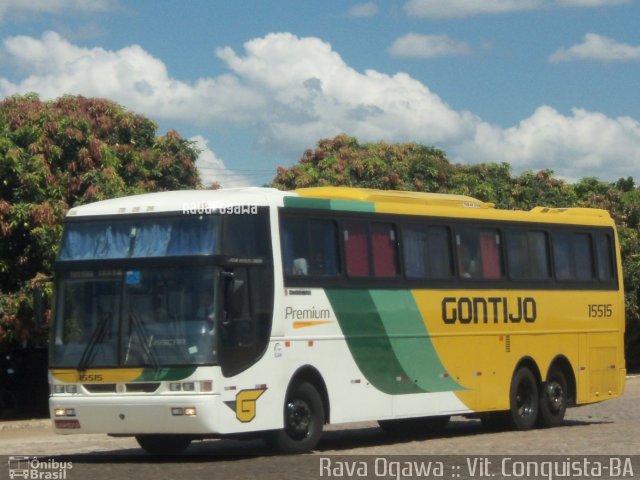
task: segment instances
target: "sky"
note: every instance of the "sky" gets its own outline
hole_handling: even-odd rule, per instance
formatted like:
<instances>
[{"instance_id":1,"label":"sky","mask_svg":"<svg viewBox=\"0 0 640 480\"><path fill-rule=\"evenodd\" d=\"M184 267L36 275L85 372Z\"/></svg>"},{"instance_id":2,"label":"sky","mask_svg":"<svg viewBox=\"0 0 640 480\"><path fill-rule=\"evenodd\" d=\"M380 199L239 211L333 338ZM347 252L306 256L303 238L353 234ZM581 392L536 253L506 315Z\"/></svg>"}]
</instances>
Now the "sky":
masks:
<instances>
[{"instance_id":1,"label":"sky","mask_svg":"<svg viewBox=\"0 0 640 480\"><path fill-rule=\"evenodd\" d=\"M556 175L571 182L587 176L609 181L630 176L640 179L640 0L200 0L0 0L0 98L35 91L44 101L68 94L108 98L159 123L160 135L172 128L195 142L201 151L197 164L205 184L215 181L226 187L267 184L274 176L278 166L289 167L320 140L345 132L363 142L415 142L443 149L452 162L475 164L483 162L510 162L516 175L525 170L552 169Z\"/></svg>"}]
</instances>

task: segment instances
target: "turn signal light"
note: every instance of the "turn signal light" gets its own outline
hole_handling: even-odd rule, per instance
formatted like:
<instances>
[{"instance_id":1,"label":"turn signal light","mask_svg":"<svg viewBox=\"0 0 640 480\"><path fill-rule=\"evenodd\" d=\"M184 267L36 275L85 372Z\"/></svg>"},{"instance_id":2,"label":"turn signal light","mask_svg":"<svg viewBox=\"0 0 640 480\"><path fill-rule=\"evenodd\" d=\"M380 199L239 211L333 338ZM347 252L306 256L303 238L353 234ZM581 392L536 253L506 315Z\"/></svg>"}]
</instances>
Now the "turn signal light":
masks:
<instances>
[{"instance_id":1,"label":"turn signal light","mask_svg":"<svg viewBox=\"0 0 640 480\"><path fill-rule=\"evenodd\" d=\"M171 414L174 416L196 416L197 412L196 407L172 407L171 410Z\"/></svg>"}]
</instances>

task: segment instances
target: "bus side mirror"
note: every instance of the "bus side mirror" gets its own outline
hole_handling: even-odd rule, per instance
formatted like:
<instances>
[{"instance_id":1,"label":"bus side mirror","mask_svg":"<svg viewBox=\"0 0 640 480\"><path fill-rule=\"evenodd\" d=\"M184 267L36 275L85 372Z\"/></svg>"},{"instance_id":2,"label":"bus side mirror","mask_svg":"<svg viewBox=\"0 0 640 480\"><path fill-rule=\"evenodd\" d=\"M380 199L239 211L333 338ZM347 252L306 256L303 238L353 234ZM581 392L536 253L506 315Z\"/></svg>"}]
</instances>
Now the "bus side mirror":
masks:
<instances>
[{"instance_id":1,"label":"bus side mirror","mask_svg":"<svg viewBox=\"0 0 640 480\"><path fill-rule=\"evenodd\" d=\"M245 280L236 277L239 276L232 272L223 272L223 276L225 284L224 291L224 306L227 313L227 319L231 320L241 318L244 310L246 285Z\"/></svg>"}]
</instances>

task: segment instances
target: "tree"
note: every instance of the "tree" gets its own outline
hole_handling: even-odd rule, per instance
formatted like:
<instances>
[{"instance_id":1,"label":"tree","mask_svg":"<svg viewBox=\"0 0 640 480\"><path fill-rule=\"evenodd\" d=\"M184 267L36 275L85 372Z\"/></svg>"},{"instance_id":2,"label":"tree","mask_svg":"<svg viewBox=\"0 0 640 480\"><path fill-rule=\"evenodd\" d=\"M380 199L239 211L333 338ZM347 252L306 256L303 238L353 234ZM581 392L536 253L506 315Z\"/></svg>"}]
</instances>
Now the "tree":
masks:
<instances>
[{"instance_id":1,"label":"tree","mask_svg":"<svg viewBox=\"0 0 640 480\"><path fill-rule=\"evenodd\" d=\"M453 168L441 150L413 143L401 144L387 144L383 142L372 144L359 144L355 138L343 134L331 139L320 140L316 149L305 151L298 164L288 169L280 167L272 183L276 187L284 189L292 189L313 186L356 186L368 188L427 191L439 191L444 185Z\"/></svg>"},{"instance_id":2,"label":"tree","mask_svg":"<svg viewBox=\"0 0 640 480\"><path fill-rule=\"evenodd\" d=\"M32 315L31 292L33 278L51 273L62 229L62 220L68 209L79 204L136 193L199 187L200 182L195 165L198 152L193 143L184 139L173 129L162 136L156 136L157 124L143 116L129 112L119 105L108 100L66 95L54 101L42 102L36 94L9 97L0 102L0 342L26 342L31 332L29 319Z\"/></svg>"}]
</instances>

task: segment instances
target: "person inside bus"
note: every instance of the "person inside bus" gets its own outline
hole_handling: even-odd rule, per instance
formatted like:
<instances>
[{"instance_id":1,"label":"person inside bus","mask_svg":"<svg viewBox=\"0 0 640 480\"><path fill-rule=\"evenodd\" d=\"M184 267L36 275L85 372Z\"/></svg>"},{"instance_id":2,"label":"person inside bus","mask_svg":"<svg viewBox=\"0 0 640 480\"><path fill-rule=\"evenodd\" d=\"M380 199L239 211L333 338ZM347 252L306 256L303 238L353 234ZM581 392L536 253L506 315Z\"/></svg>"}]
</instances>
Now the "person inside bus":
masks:
<instances>
[{"instance_id":1,"label":"person inside bus","mask_svg":"<svg viewBox=\"0 0 640 480\"><path fill-rule=\"evenodd\" d=\"M301 275L303 276L308 275L309 268L308 267L308 262L306 258L295 258L293 261L292 275Z\"/></svg>"},{"instance_id":2,"label":"person inside bus","mask_svg":"<svg viewBox=\"0 0 640 480\"><path fill-rule=\"evenodd\" d=\"M459 246L459 267L462 278L477 278L481 276L481 271L480 264L476 249L475 253L472 253L471 249L466 243Z\"/></svg>"}]
</instances>

